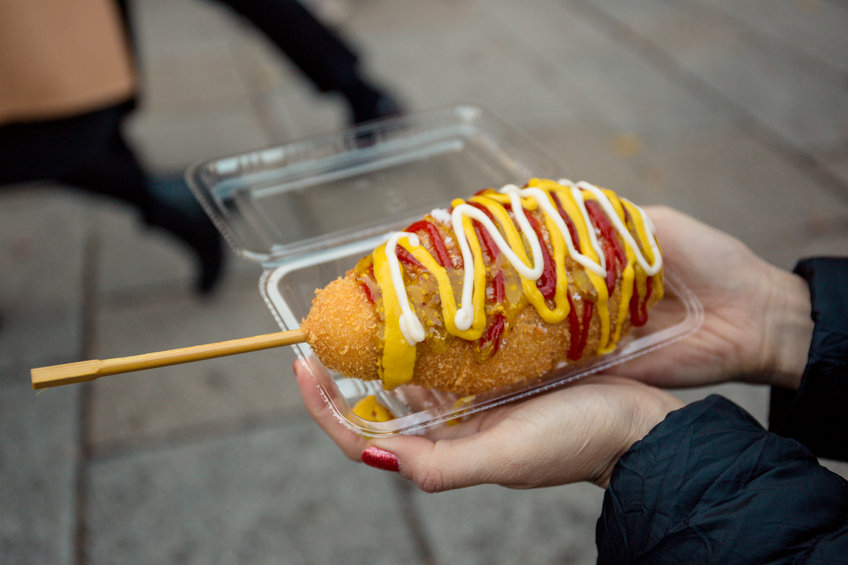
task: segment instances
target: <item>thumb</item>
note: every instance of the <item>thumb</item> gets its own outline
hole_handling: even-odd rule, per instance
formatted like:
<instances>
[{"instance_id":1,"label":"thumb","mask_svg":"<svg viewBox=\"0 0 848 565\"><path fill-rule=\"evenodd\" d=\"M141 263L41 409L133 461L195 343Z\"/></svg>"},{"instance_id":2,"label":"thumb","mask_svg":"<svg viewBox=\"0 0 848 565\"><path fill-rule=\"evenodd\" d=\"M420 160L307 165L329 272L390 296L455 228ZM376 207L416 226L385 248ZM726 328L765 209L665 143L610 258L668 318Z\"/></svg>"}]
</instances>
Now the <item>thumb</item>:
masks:
<instances>
[{"instance_id":1,"label":"thumb","mask_svg":"<svg viewBox=\"0 0 848 565\"><path fill-rule=\"evenodd\" d=\"M512 486L510 467L515 454L508 458L504 456L506 452L479 436L472 440L468 438L431 440L423 437L404 436L376 440L370 443L362 453L362 461L372 466L386 470L397 471L424 492L433 493L487 483L494 483Z\"/></svg>"}]
</instances>

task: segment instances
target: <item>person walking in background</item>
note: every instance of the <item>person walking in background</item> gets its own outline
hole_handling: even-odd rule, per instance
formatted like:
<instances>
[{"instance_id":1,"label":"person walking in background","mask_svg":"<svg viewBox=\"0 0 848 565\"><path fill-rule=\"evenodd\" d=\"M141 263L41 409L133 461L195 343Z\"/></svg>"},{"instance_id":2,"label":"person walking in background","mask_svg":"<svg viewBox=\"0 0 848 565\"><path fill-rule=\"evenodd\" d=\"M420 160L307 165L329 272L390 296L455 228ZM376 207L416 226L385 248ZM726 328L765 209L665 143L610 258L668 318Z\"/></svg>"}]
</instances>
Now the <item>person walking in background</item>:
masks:
<instances>
[{"instance_id":1,"label":"person walking in background","mask_svg":"<svg viewBox=\"0 0 848 565\"><path fill-rule=\"evenodd\" d=\"M224 258L220 235L182 181L152 179L124 135L124 123L137 104L139 75L132 46L131 6L124 0L81 0L71 3L60 0L0 1L0 186L47 180L117 200L136 209L145 225L165 231L192 251L197 267L196 290L203 295L212 292L221 278ZM319 92L341 95L347 106L351 125L402 113L397 101L362 75L355 52L298 1L218 0L258 28L285 53Z\"/></svg>"},{"instance_id":2,"label":"person walking in background","mask_svg":"<svg viewBox=\"0 0 848 565\"><path fill-rule=\"evenodd\" d=\"M359 66L359 57L340 35L333 29L325 25L303 4L297 0L213 0L230 8L258 29L291 61L319 92L337 94L343 98L347 107L349 123L353 125L397 115L403 112L402 106L395 98L364 75Z\"/></svg>"},{"instance_id":3,"label":"person walking in background","mask_svg":"<svg viewBox=\"0 0 848 565\"><path fill-rule=\"evenodd\" d=\"M136 209L145 225L164 230L193 252L197 266L196 290L205 295L215 288L222 274L223 252L220 235L194 200L154 192L147 174L123 134L124 121L135 106L138 78L119 7L111 0L81 0L73 2L58 0L0 0L0 186L37 181L51 181L117 200Z\"/></svg>"}]
</instances>

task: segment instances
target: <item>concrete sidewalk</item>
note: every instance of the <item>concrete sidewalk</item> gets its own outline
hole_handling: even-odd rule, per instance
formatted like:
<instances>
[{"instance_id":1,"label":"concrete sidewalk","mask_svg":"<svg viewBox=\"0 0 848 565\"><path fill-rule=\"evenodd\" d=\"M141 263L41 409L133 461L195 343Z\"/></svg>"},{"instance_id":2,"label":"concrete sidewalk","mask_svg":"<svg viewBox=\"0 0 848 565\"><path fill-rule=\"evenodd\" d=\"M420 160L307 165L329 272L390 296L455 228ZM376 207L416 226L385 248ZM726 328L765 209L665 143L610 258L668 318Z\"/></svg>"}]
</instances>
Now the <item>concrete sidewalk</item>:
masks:
<instances>
[{"instance_id":1,"label":"concrete sidewalk","mask_svg":"<svg viewBox=\"0 0 848 565\"><path fill-rule=\"evenodd\" d=\"M277 350L118 377L34 394L29 388L29 367L96 357L112 357L274 331L276 327L257 290L258 265L233 258L222 290L209 301L192 296L189 257L161 236L142 230L125 209L55 187L39 186L0 193L0 431L0 560L4 563L95 564L120 563L463 563L593 563L594 531L603 492L586 484L523 493L490 486L426 496L401 479L348 461L306 416L291 375L292 353ZM759 255L787 269L802 255L848 253L848 8L834 0L755 0L731 5L713 0L614 0L452 1L323 0L314 4L356 44L370 73L397 93L412 111L461 102L483 105L542 143L563 162L564 174L615 188L639 203L667 203L741 238ZM200 159L246 151L344 127L340 101L317 97L295 70L250 28L213 3L190 0L138 0L134 2L145 97L129 132L153 171L170 176ZM768 391L736 385L682 392L689 401L719 390L764 421ZM827 463L847 477L846 466Z\"/></svg>"}]
</instances>

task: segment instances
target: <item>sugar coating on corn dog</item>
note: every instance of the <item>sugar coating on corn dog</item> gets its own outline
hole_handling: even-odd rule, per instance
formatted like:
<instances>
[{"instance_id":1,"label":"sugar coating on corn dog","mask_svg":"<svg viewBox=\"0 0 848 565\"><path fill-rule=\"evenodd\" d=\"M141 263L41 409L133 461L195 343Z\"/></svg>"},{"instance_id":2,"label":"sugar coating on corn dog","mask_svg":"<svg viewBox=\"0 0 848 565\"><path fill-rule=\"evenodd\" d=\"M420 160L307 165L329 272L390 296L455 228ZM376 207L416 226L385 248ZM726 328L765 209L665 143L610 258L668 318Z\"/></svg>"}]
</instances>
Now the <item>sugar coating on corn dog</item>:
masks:
<instances>
[{"instance_id":1,"label":"sugar coating on corn dog","mask_svg":"<svg viewBox=\"0 0 848 565\"><path fill-rule=\"evenodd\" d=\"M348 377L382 380L387 390L406 383L467 395L480 393L541 376L562 365L584 363L614 350L622 337L647 321L647 310L663 296L662 256L650 220L640 207L608 190L586 183L532 179L523 187L512 185L480 191L467 200L456 199L449 210L435 210L400 233L396 232L346 274L317 292L309 314L302 324L312 349L325 365Z\"/></svg>"}]
</instances>

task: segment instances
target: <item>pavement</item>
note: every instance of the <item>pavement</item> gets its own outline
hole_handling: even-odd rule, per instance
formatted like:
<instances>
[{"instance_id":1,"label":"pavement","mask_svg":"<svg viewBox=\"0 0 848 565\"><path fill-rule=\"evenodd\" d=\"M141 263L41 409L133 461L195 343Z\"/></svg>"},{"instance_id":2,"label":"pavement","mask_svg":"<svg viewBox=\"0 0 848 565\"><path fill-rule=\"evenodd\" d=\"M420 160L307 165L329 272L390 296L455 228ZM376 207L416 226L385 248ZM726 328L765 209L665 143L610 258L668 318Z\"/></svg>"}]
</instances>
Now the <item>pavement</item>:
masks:
<instances>
[{"instance_id":1,"label":"pavement","mask_svg":"<svg viewBox=\"0 0 848 565\"><path fill-rule=\"evenodd\" d=\"M584 484L526 492L487 486L434 495L422 494L400 478L348 461L305 414L291 375L292 352L282 349L123 376L35 393L29 386L29 367L100 357L113 357L269 332L277 328L257 289L260 266L233 256L222 290L208 300L192 294L190 257L161 234L143 230L129 210L54 186L38 185L0 193L0 434L0 562L13 564L211 563L408 563L429 564L594 563L593 536L603 491ZM484 106L541 143L563 163L564 174L614 188L640 203L667 203L737 236L768 261L789 269L800 256L848 252L848 9L838 0L755 0L731 3L708 0L557 0L508 1L314 0L312 5L359 49L366 70L400 97L411 111L465 102ZM291 65L248 26L214 3L188 0L138 0L132 4L143 71L143 102L128 132L153 173L178 174L197 160L269 146L344 127L345 114L338 99L318 96ZM764 422L768 391L753 386L727 385L680 392L687 402L717 391L735 400ZM826 462L845 477L847 466Z\"/></svg>"}]
</instances>

